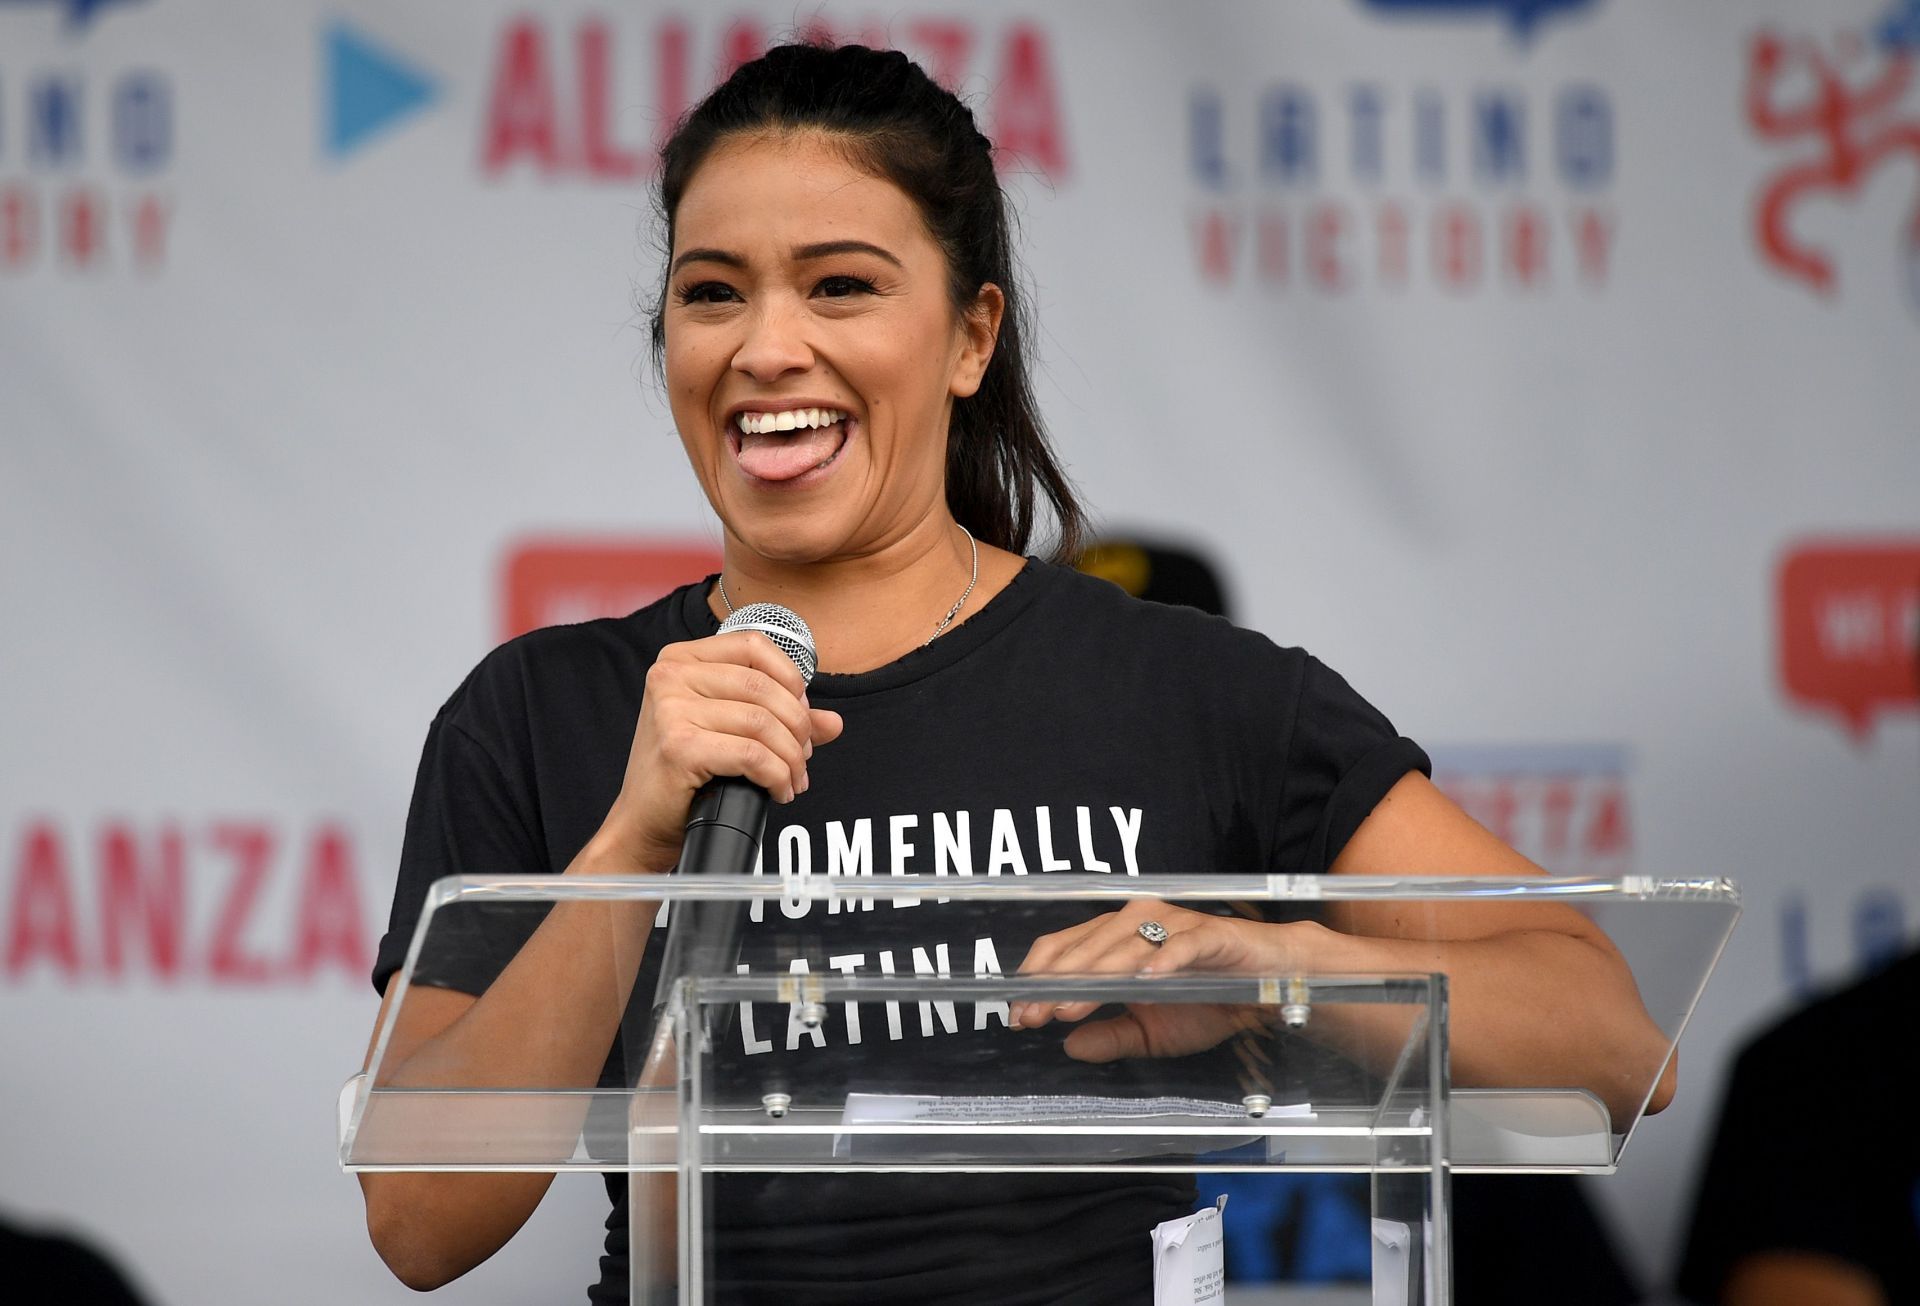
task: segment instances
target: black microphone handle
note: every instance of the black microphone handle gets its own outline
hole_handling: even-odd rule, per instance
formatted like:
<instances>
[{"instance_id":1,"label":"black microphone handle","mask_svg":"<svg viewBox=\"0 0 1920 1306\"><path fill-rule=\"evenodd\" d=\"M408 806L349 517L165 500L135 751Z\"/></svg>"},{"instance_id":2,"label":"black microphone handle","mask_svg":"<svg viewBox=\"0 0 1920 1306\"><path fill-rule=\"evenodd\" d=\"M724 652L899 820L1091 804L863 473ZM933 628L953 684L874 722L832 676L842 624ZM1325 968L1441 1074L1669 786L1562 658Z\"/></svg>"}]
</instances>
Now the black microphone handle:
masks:
<instances>
[{"instance_id":1,"label":"black microphone handle","mask_svg":"<svg viewBox=\"0 0 1920 1306\"><path fill-rule=\"evenodd\" d=\"M755 866L770 804L767 791L738 776L713 779L697 791L690 810L677 871L681 875L748 876ZM672 908L654 1002L655 1019L663 1009L675 981L689 974L732 975L738 958L746 908L745 902L681 900ZM709 1029L716 1043L732 1027L725 1007Z\"/></svg>"}]
</instances>

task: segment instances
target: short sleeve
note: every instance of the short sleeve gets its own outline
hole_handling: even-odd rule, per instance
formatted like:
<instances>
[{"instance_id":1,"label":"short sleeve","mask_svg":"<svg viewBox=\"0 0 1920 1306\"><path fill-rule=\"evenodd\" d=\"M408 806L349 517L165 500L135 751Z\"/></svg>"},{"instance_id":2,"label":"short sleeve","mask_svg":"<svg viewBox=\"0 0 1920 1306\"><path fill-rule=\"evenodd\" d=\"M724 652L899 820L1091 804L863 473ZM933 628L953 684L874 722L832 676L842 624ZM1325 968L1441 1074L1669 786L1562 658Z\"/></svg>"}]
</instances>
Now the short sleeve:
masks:
<instances>
[{"instance_id":1,"label":"short sleeve","mask_svg":"<svg viewBox=\"0 0 1920 1306\"><path fill-rule=\"evenodd\" d=\"M1385 715L1358 694L1340 675L1309 655L1302 672L1285 755L1279 817L1275 840L1275 871L1317 873L1326 872L1357 829L1396 782L1410 772L1431 775L1431 762L1417 743L1399 735Z\"/></svg>"},{"instance_id":2,"label":"short sleeve","mask_svg":"<svg viewBox=\"0 0 1920 1306\"><path fill-rule=\"evenodd\" d=\"M515 782L496 756L460 718L467 685L441 711L428 731L411 800L388 929L379 946L372 978L376 989L383 992L390 977L403 965L432 883L448 875L527 873L547 867L527 786ZM527 932L519 918L509 928L492 919L485 907L462 907L435 921L434 947L416 962L415 981L479 994L505 965Z\"/></svg>"}]
</instances>

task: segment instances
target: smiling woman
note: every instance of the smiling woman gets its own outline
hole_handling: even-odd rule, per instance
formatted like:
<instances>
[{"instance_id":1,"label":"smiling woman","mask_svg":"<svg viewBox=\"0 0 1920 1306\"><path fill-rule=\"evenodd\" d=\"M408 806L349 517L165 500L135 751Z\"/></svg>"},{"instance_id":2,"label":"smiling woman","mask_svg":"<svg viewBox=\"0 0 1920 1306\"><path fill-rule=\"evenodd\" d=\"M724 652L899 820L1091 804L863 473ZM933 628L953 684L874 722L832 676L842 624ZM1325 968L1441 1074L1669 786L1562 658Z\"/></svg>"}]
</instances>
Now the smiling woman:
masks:
<instances>
[{"instance_id":1,"label":"smiling woman","mask_svg":"<svg viewBox=\"0 0 1920 1306\"><path fill-rule=\"evenodd\" d=\"M951 302L945 257L912 201L895 184L854 167L845 148L821 131L795 128L734 135L711 151L674 208L674 250L661 318L665 374L676 424L690 460L728 534L727 575L733 601L797 601L839 563L862 559L870 574L914 557L932 589L919 604L907 597L895 632L822 617L822 662L829 670L858 671L882 664L926 639L921 615L945 610L938 594L952 586L962 538L945 497L952 406L975 395L994 354L1005 301L997 285L976 285L962 307Z\"/></svg>"},{"instance_id":2,"label":"smiling woman","mask_svg":"<svg viewBox=\"0 0 1920 1306\"><path fill-rule=\"evenodd\" d=\"M1056 562L1077 553L1081 514L1033 405L1007 213L991 151L965 106L897 52L788 46L742 67L687 118L664 151L660 205L668 249L653 334L680 439L724 531L724 570L625 618L535 632L493 652L440 711L422 758L390 924L373 976L383 993L401 965L431 881L464 870L653 875L675 869L693 795L715 777L745 777L779 803L763 844L781 867L818 847L829 875L905 874L915 858L984 872L1514 874L1533 870L1437 793L1423 752L1332 672L1305 653L1198 613L1131 600L1116 587L1025 554L1050 519ZM965 904L880 898L871 910L749 923L740 956L754 970L892 968L908 954L972 959L976 970L1115 972L1286 959L1293 971L1447 971L1453 984L1455 1077L1485 1083L1579 1085L1617 1111L1636 1109L1667 1051L1610 944L1579 917L1354 914L1328 924L1231 921L1154 903L1094 918L1069 906L1014 918ZM720 1175L712 1190L719 1301L1041 1303L1151 1301L1150 1230L1193 1209L1193 1182L1176 1175ZM476 954L416 984L388 1039L382 1074L391 1086L626 1084L614 1039L630 992L653 994L662 962L651 913L557 906L510 956ZM839 1072L938 1085L985 1069L1014 1092L1053 1091L1086 1068L1211 1047L1226 1031L1022 1004L994 1015L983 1002L971 1029L923 1017L920 1042L839 1016L779 1049L741 1020L717 1055L749 1058L767 1074ZM374 1245L405 1282L427 1288L462 1274L511 1238L548 1186L542 1174L362 1174ZM815 630L820 673L810 684L758 633L718 629L735 604L784 603ZM596 1300L627 1299L629 1188L618 1180Z\"/></svg>"}]
</instances>

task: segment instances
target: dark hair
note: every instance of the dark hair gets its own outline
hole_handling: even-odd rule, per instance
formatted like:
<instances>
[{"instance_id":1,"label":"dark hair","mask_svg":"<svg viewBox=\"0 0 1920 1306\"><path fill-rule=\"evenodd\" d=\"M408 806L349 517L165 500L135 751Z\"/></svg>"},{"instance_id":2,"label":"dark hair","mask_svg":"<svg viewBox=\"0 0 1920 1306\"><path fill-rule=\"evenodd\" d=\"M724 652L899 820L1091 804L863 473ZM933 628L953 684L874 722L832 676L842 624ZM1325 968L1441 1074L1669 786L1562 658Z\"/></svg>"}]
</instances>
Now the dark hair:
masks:
<instances>
[{"instance_id":1,"label":"dark hair","mask_svg":"<svg viewBox=\"0 0 1920 1306\"><path fill-rule=\"evenodd\" d=\"M1006 302L994 353L975 395L956 399L948 439L946 478L948 506L957 520L982 540L1020 554L1029 547L1041 498L1055 520L1054 557L1069 561L1078 554L1084 532L1084 514L1048 442L1029 379L1027 308L1016 274L1008 208L994 169L990 141L978 131L970 109L903 54L853 45L834 48L793 43L776 47L738 69L684 118L663 148L658 201L670 257L678 205L695 172L721 141L740 132L814 129L838 138L853 165L895 184L911 198L948 263L950 299L960 313L974 305L984 284L997 285ZM655 359L664 353L665 274L651 318Z\"/></svg>"}]
</instances>

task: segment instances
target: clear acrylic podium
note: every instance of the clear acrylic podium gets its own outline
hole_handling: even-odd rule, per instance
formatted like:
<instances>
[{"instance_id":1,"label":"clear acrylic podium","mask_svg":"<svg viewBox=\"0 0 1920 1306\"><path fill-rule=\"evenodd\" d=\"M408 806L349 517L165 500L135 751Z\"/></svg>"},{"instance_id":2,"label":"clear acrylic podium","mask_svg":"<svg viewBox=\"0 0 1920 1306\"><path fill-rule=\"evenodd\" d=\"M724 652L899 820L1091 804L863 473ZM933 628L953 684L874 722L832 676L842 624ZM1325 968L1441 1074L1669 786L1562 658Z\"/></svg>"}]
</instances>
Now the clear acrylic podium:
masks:
<instances>
[{"instance_id":1,"label":"clear acrylic podium","mask_svg":"<svg viewBox=\"0 0 1920 1306\"><path fill-rule=\"evenodd\" d=\"M1368 1173L1372 1182L1375 1303L1450 1304L1448 1175L1461 1172L1610 1173L1617 1165L1738 915L1737 893L1726 880L1388 879L1322 876L1057 874L992 878L451 877L434 886L365 1073L350 1079L340 1099L340 1160L346 1170L599 1171L626 1175L634 1302L724 1302L724 1250L714 1232L716 1191L737 1176L832 1176L842 1194L878 1176L912 1176L933 1195L956 1174L1103 1176L1118 1186L1150 1176L1197 1176L1203 1203L1208 1174L1291 1171ZM1022 956L994 939L1031 937L1123 908L1155 914L1141 899L1321 930L1390 906L1398 937L1537 929L1570 912L1596 924L1628 963L1651 1036L1596 1084L1567 1085L1548 1063L1490 1082L1449 1062L1450 989L1443 973L1317 974L1295 968L1284 926L1258 964L1144 976L1129 966L1116 973L1020 975ZM387 1044L411 991L434 985L479 993L554 912L618 935L596 1009L623 1011L597 1083L392 1083ZM633 979L641 956L663 952L672 914L721 922L719 955L694 953L684 972L654 988ZM891 911L911 945L832 956L835 917ZM1094 1063L1071 1032L1112 1019L1147 1032L1155 1054ZM1030 1004L1099 1006L1083 1019L1015 1028L1008 1015ZM740 962L738 937L785 926L783 950L765 964Z\"/></svg>"}]
</instances>

